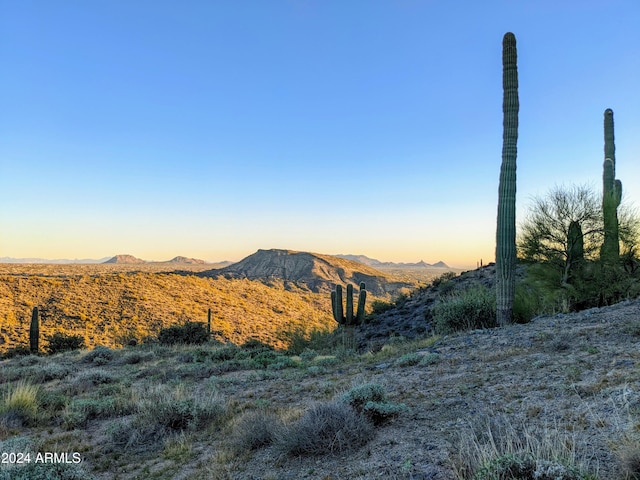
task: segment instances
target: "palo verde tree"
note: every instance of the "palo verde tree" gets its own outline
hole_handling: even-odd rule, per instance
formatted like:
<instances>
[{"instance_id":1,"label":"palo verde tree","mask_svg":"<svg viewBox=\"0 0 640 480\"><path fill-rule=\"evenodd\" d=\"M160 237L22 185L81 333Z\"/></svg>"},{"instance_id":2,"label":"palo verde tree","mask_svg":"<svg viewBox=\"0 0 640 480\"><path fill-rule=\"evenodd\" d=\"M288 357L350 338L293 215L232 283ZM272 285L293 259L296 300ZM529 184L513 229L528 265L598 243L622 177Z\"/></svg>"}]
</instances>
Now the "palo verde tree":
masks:
<instances>
[{"instance_id":1,"label":"palo verde tree","mask_svg":"<svg viewBox=\"0 0 640 480\"><path fill-rule=\"evenodd\" d=\"M529 262L544 263L556 272L559 286L565 286L569 283L571 276L576 274L586 259L595 259L603 238L603 219L600 200L594 190L587 186L560 187L556 186L543 197L535 197L525 220L521 223L518 241L518 255Z\"/></svg>"},{"instance_id":2,"label":"palo verde tree","mask_svg":"<svg viewBox=\"0 0 640 480\"><path fill-rule=\"evenodd\" d=\"M504 35L503 42L503 137L502 160L499 184L496 242L496 305L497 325L502 326L512 322L513 306L515 292L516 234L516 170L519 100L518 95L517 55L516 40L513 33L509 32Z\"/></svg>"}]
</instances>

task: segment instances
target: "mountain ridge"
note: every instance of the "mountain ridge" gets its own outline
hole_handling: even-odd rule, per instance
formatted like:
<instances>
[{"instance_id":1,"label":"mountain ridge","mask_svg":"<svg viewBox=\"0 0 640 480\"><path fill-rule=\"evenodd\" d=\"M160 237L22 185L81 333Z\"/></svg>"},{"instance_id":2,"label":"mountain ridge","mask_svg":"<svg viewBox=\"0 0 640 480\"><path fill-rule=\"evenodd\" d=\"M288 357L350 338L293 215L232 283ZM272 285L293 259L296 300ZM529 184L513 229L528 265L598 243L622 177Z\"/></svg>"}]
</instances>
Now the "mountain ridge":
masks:
<instances>
[{"instance_id":1,"label":"mountain ridge","mask_svg":"<svg viewBox=\"0 0 640 480\"><path fill-rule=\"evenodd\" d=\"M433 264L426 263L422 260L414 263L412 262L404 263L406 262L389 262L391 261L384 262L364 255L352 254L336 254L335 257L341 258L358 262L368 266L377 267L408 268L450 268L445 262L439 261Z\"/></svg>"},{"instance_id":2,"label":"mountain ridge","mask_svg":"<svg viewBox=\"0 0 640 480\"><path fill-rule=\"evenodd\" d=\"M305 287L314 292L319 292L333 289L336 284L352 283L357 285L361 282L365 282L367 290L373 294L382 296L392 294L402 288L415 287L413 283L401 280L389 274L382 272L364 264L335 256L317 253L278 249L260 250L242 260L227 267L201 272L202 276L216 276L220 275L230 278L246 278L250 280L260 280L264 281L277 280Z\"/></svg>"}]
</instances>

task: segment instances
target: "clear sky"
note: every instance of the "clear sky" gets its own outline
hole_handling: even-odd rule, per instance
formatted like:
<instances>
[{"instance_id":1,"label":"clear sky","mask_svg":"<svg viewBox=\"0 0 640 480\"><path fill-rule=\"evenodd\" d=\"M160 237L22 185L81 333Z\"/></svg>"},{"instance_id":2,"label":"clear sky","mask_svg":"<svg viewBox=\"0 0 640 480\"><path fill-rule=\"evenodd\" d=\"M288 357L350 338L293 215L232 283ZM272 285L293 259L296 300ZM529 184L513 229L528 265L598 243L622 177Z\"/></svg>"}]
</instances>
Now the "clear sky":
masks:
<instances>
[{"instance_id":1,"label":"clear sky","mask_svg":"<svg viewBox=\"0 0 640 480\"><path fill-rule=\"evenodd\" d=\"M99 258L125 252L149 260L166 260L178 254L210 260L239 260L260 248L283 248L332 254L353 253L391 261L443 261L458 267L494 260L498 181L502 142L502 83L501 44L504 32L514 31L518 44L520 119L518 151L518 220L522 219L532 195L543 194L556 184L589 183L601 189L604 109L614 109L618 176L627 200L640 204L640 1L636 0L99 0L0 0L0 257Z\"/></svg>"}]
</instances>

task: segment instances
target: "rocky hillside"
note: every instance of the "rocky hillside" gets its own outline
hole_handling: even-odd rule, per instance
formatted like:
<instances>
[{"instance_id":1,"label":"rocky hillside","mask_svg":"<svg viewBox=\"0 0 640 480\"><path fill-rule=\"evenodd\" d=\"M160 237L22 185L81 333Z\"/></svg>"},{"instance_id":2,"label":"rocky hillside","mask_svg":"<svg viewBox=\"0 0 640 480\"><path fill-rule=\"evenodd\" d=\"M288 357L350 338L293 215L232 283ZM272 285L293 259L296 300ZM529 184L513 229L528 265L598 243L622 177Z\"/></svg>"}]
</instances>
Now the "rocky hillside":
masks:
<instances>
[{"instance_id":1,"label":"rocky hillside","mask_svg":"<svg viewBox=\"0 0 640 480\"><path fill-rule=\"evenodd\" d=\"M367 290L378 297L396 293L401 289L415 286L415 284L401 280L370 267L354 261L328 255L313 253L274 249L270 250L260 250L237 263L221 269L214 269L201 274L208 276L223 276L227 278L246 278L252 280L268 281L272 280L283 281L287 285L303 286L314 292L322 292L331 290L336 284L358 284L365 281Z\"/></svg>"},{"instance_id":2,"label":"rocky hillside","mask_svg":"<svg viewBox=\"0 0 640 480\"><path fill-rule=\"evenodd\" d=\"M440 277L434 285L413 290L411 294L400 298L391 309L377 314L373 322L359 327L360 343L363 348L377 348L391 336L400 336L411 339L422 336L432 330L431 321L431 310L438 299L451 292L464 290L475 285L481 285L493 289L495 285L495 264L492 263L478 269L462 272L459 276L453 273L449 276ZM518 267L518 275L524 274L522 267Z\"/></svg>"}]
</instances>

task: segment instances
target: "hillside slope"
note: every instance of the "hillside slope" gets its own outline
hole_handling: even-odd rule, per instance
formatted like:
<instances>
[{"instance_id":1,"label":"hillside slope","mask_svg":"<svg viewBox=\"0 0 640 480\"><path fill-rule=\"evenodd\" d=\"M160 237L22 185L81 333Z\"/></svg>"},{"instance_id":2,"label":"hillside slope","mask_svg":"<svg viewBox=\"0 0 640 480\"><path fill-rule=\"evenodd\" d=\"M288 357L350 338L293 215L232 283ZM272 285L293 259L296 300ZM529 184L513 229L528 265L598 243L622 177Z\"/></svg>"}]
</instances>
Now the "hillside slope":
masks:
<instances>
[{"instance_id":1,"label":"hillside slope","mask_svg":"<svg viewBox=\"0 0 640 480\"><path fill-rule=\"evenodd\" d=\"M105 267L98 274L95 267L65 266L64 274L36 274L7 273L0 270L0 317L2 324L0 331L0 351L28 342L28 331L32 307L39 306L41 316L41 334L42 338L57 331L83 336L88 345L122 346L130 340L156 336L160 328L187 321L207 322L207 309L212 308L213 323L212 329L219 340L242 343L253 337L281 348L287 344L287 331L298 329L305 331L333 329L337 324L331 319L329 295L302 291L288 291L283 288L245 279L205 278L190 274L151 272L114 272ZM16 272L15 267L7 267L11 272Z\"/></svg>"}]
</instances>

